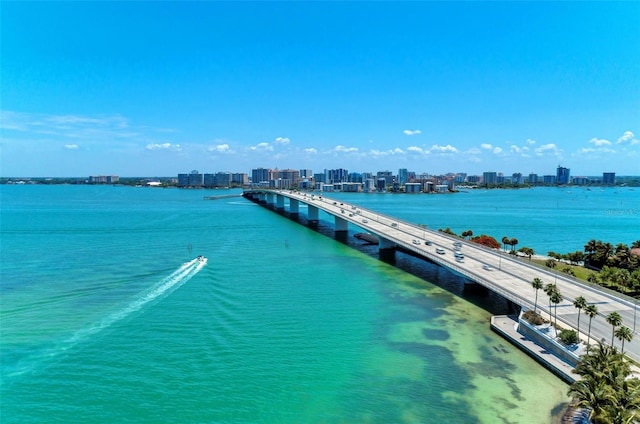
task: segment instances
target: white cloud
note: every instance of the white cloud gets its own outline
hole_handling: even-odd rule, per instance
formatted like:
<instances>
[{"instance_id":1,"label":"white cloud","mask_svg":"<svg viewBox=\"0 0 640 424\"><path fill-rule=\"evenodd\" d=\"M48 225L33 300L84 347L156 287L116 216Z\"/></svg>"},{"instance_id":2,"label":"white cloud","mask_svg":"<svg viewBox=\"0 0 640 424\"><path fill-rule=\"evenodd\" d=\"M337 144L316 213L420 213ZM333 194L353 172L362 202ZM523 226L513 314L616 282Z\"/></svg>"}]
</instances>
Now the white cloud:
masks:
<instances>
[{"instance_id":1,"label":"white cloud","mask_svg":"<svg viewBox=\"0 0 640 424\"><path fill-rule=\"evenodd\" d=\"M423 149L417 146L411 146L407 148L407 151L412 152L420 153L421 154L425 153Z\"/></svg>"},{"instance_id":2,"label":"white cloud","mask_svg":"<svg viewBox=\"0 0 640 424\"><path fill-rule=\"evenodd\" d=\"M421 134L421 131L419 130L404 130L403 132L404 134L409 136Z\"/></svg>"},{"instance_id":3,"label":"white cloud","mask_svg":"<svg viewBox=\"0 0 640 424\"><path fill-rule=\"evenodd\" d=\"M232 153L228 144L224 143L225 144L217 144L219 145L209 147L208 150L212 152L227 153Z\"/></svg>"},{"instance_id":4,"label":"white cloud","mask_svg":"<svg viewBox=\"0 0 640 424\"><path fill-rule=\"evenodd\" d=\"M403 150L399 148L394 148L396 149L391 149L384 151L379 150L375 149L370 151L369 153L371 156L378 157L383 156L398 155L402 155L406 153Z\"/></svg>"},{"instance_id":5,"label":"white cloud","mask_svg":"<svg viewBox=\"0 0 640 424\"><path fill-rule=\"evenodd\" d=\"M290 139L285 137L277 137L275 140L276 143L280 144L285 145L290 143Z\"/></svg>"},{"instance_id":6,"label":"white cloud","mask_svg":"<svg viewBox=\"0 0 640 424\"><path fill-rule=\"evenodd\" d=\"M584 148L579 151L580 154L604 153L615 153L616 151L607 147L603 147L602 146L598 147L594 147Z\"/></svg>"},{"instance_id":7,"label":"white cloud","mask_svg":"<svg viewBox=\"0 0 640 424\"><path fill-rule=\"evenodd\" d=\"M511 153L514 153L519 154L523 152L523 148L519 148L521 147L515 145L511 145L509 150L510 150ZM525 147L524 149L526 149Z\"/></svg>"},{"instance_id":8,"label":"white cloud","mask_svg":"<svg viewBox=\"0 0 640 424\"><path fill-rule=\"evenodd\" d=\"M527 139L527 141L526 142L531 145L536 144L536 141L532 139Z\"/></svg>"},{"instance_id":9,"label":"white cloud","mask_svg":"<svg viewBox=\"0 0 640 424\"><path fill-rule=\"evenodd\" d=\"M305 151L304 152L308 154L317 154L317 149L313 148L307 148L303 150Z\"/></svg>"},{"instance_id":10,"label":"white cloud","mask_svg":"<svg viewBox=\"0 0 640 424\"><path fill-rule=\"evenodd\" d=\"M456 148L450 145L443 146L437 145L433 145L429 150L430 152L445 153L457 153L458 151Z\"/></svg>"},{"instance_id":11,"label":"white cloud","mask_svg":"<svg viewBox=\"0 0 640 424\"><path fill-rule=\"evenodd\" d=\"M80 147L76 144L66 144L64 145L65 149L74 150L79 148Z\"/></svg>"},{"instance_id":12,"label":"white cloud","mask_svg":"<svg viewBox=\"0 0 640 424\"><path fill-rule=\"evenodd\" d=\"M353 147L349 148L341 145L337 145L333 150L336 152L350 153L357 152L358 150L358 148Z\"/></svg>"},{"instance_id":13,"label":"white cloud","mask_svg":"<svg viewBox=\"0 0 640 424\"><path fill-rule=\"evenodd\" d=\"M640 143L640 140L636 139L634 133L630 131L625 131L624 133L617 141L618 144L629 144L634 145Z\"/></svg>"},{"instance_id":14,"label":"white cloud","mask_svg":"<svg viewBox=\"0 0 640 424\"><path fill-rule=\"evenodd\" d=\"M484 143L479 146L483 149L488 150L492 150L493 148L492 144Z\"/></svg>"},{"instance_id":15,"label":"white cloud","mask_svg":"<svg viewBox=\"0 0 640 424\"><path fill-rule=\"evenodd\" d=\"M495 147L493 150L493 154L499 154L503 152L503 149L499 147Z\"/></svg>"},{"instance_id":16,"label":"white cloud","mask_svg":"<svg viewBox=\"0 0 640 424\"><path fill-rule=\"evenodd\" d=\"M261 143L260 143L255 146L250 146L249 148L250 150L259 151L273 151L273 147L268 143L267 142L263 142Z\"/></svg>"},{"instance_id":17,"label":"white cloud","mask_svg":"<svg viewBox=\"0 0 640 424\"><path fill-rule=\"evenodd\" d=\"M173 145L174 144L168 143L159 143L161 144L155 143L148 143L145 148L148 150L167 150L172 148L175 149L179 150L181 145L177 144Z\"/></svg>"},{"instance_id":18,"label":"white cloud","mask_svg":"<svg viewBox=\"0 0 640 424\"><path fill-rule=\"evenodd\" d=\"M603 139L592 138L589 142L598 147L602 146L611 145L611 143L609 140Z\"/></svg>"},{"instance_id":19,"label":"white cloud","mask_svg":"<svg viewBox=\"0 0 640 424\"><path fill-rule=\"evenodd\" d=\"M542 156L548 154L552 155L556 155L559 153L558 149L556 145L552 143L548 143L550 144L545 144L535 149L535 152L537 156Z\"/></svg>"},{"instance_id":20,"label":"white cloud","mask_svg":"<svg viewBox=\"0 0 640 424\"><path fill-rule=\"evenodd\" d=\"M67 139L89 139L93 141L101 139L117 139L136 137L139 133L129 129L128 120L120 115L102 115L94 116L72 115L51 115L22 113L3 110L0 113L0 128L9 130L63 137Z\"/></svg>"},{"instance_id":21,"label":"white cloud","mask_svg":"<svg viewBox=\"0 0 640 424\"><path fill-rule=\"evenodd\" d=\"M481 154L481 150L475 147L474 147L467 150L466 153L473 155L477 155Z\"/></svg>"}]
</instances>

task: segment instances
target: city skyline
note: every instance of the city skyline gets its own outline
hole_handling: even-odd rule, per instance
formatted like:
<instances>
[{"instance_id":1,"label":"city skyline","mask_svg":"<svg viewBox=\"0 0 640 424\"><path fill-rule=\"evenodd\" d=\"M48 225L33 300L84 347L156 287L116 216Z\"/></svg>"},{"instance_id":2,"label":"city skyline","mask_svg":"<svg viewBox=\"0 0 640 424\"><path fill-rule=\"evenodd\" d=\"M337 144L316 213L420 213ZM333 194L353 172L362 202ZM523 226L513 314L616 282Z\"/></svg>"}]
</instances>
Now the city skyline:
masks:
<instances>
[{"instance_id":1,"label":"city skyline","mask_svg":"<svg viewBox=\"0 0 640 424\"><path fill-rule=\"evenodd\" d=\"M620 175L640 175L640 60L639 29L632 23L640 19L640 2L490 2L312 3L270 2L120 3L4 2L0 28L2 38L0 134L2 177L68 177L102 174L126 176L170 176L196 169L206 172L247 172L256 167L287 169L348 169L357 172L409 169L417 173L442 174L459 172L480 175L484 172L555 174L556 166L571 168L571 176L597 176L609 171Z\"/></svg>"}]
</instances>

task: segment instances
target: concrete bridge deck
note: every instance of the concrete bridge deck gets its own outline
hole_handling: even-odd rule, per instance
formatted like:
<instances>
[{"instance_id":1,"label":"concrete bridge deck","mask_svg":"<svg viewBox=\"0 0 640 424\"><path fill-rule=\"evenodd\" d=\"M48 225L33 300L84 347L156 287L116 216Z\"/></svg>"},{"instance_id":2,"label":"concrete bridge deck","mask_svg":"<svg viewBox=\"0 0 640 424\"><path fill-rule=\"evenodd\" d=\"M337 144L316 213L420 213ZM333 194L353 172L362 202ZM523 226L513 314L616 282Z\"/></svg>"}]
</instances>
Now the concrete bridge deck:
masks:
<instances>
[{"instance_id":1,"label":"concrete bridge deck","mask_svg":"<svg viewBox=\"0 0 640 424\"><path fill-rule=\"evenodd\" d=\"M548 297L542 289L538 291L537 309L549 317L557 312L557 321L565 327L577 329L578 311L573 305L574 299L582 295L589 304L596 304L599 316L594 317L591 324L591 341L603 340L611 344L612 328L606 321L606 316L615 310L624 318L622 324L630 328L636 336L636 325L637 305L633 299L584 283L560 273L518 260L507 254L452 236L351 204L316 194L284 190L247 190L244 195L271 205L278 209L285 210L284 198L289 200L289 213L299 213L301 205L306 206L310 221L317 221L319 209L335 218L335 231L347 231L349 223L377 236L380 240L380 249L392 249L398 246L420 257L425 258L484 286L526 309L533 309L536 293L531 284L534 277L540 278L544 284L555 283L564 298L558 305L549 307ZM640 363L640 339L636 337L630 342L624 342L625 353L632 359ZM582 311L580 321L580 337L586 341L589 319ZM465 256L462 262L456 260L454 242L461 242L460 252ZM620 341L615 339L614 344L620 348Z\"/></svg>"}]
</instances>

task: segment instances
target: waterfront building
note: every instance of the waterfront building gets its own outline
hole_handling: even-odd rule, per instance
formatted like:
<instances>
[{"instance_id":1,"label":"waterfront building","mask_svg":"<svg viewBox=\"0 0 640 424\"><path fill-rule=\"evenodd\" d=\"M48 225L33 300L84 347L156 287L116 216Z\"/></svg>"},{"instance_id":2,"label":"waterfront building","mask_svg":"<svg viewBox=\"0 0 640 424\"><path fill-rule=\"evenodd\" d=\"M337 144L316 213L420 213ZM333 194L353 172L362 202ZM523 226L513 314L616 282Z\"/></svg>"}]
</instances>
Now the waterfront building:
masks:
<instances>
[{"instance_id":1,"label":"waterfront building","mask_svg":"<svg viewBox=\"0 0 640 424\"><path fill-rule=\"evenodd\" d=\"M454 177L454 182L457 183L461 183L465 182L467 175L466 173L456 173Z\"/></svg>"},{"instance_id":2,"label":"waterfront building","mask_svg":"<svg viewBox=\"0 0 640 424\"><path fill-rule=\"evenodd\" d=\"M604 185L615 185L615 172L603 172L602 183Z\"/></svg>"},{"instance_id":3,"label":"waterfront building","mask_svg":"<svg viewBox=\"0 0 640 424\"><path fill-rule=\"evenodd\" d=\"M364 183L363 191L367 193L374 192L376 189L375 179L371 178L368 178L364 180L363 185Z\"/></svg>"},{"instance_id":4,"label":"waterfront building","mask_svg":"<svg viewBox=\"0 0 640 424\"><path fill-rule=\"evenodd\" d=\"M119 176L90 176L89 179L89 183L94 184L110 184L115 183L119 181Z\"/></svg>"},{"instance_id":5,"label":"waterfront building","mask_svg":"<svg viewBox=\"0 0 640 424\"><path fill-rule=\"evenodd\" d=\"M421 192L422 184L418 183L406 183L405 186L405 192L408 193L419 193Z\"/></svg>"},{"instance_id":6,"label":"waterfront building","mask_svg":"<svg viewBox=\"0 0 640 424\"><path fill-rule=\"evenodd\" d=\"M376 181L376 191L379 192L385 192L386 190L386 179L384 178L378 178Z\"/></svg>"},{"instance_id":7,"label":"waterfront building","mask_svg":"<svg viewBox=\"0 0 640 424\"><path fill-rule=\"evenodd\" d=\"M231 182L234 184L244 185L248 184L249 179L248 178L248 174L244 173L232 173L231 176Z\"/></svg>"},{"instance_id":8,"label":"waterfront building","mask_svg":"<svg viewBox=\"0 0 640 424\"><path fill-rule=\"evenodd\" d=\"M279 170L277 169L272 172L272 179L277 180L288 181L290 182L286 183L287 188L293 187L298 185L298 182L300 178L299 170L295 170L291 169Z\"/></svg>"},{"instance_id":9,"label":"waterfront building","mask_svg":"<svg viewBox=\"0 0 640 424\"><path fill-rule=\"evenodd\" d=\"M476 175L471 175L466 177L466 182L470 183L474 183L476 184L480 182L481 177Z\"/></svg>"},{"instance_id":10,"label":"waterfront building","mask_svg":"<svg viewBox=\"0 0 640 424\"><path fill-rule=\"evenodd\" d=\"M408 171L406 168L402 168L398 170L398 178L397 180L400 185L403 185L407 183L408 181Z\"/></svg>"},{"instance_id":11,"label":"waterfront building","mask_svg":"<svg viewBox=\"0 0 640 424\"><path fill-rule=\"evenodd\" d=\"M496 178L496 183L499 184L504 184L505 182L505 178L503 174L499 172Z\"/></svg>"},{"instance_id":12,"label":"waterfront building","mask_svg":"<svg viewBox=\"0 0 640 424\"><path fill-rule=\"evenodd\" d=\"M353 173L349 173L348 178L348 182L357 183L362 183L363 181L363 177L361 173L351 172Z\"/></svg>"},{"instance_id":13,"label":"waterfront building","mask_svg":"<svg viewBox=\"0 0 640 424\"><path fill-rule=\"evenodd\" d=\"M271 178L271 171L270 169L262 168L258 168L256 169L252 169L251 174L251 182L254 184L260 184L258 183L268 182Z\"/></svg>"},{"instance_id":14,"label":"waterfront building","mask_svg":"<svg viewBox=\"0 0 640 424\"><path fill-rule=\"evenodd\" d=\"M384 179L385 181L385 185L392 185L394 180L394 177L391 171L378 171L377 174L377 179Z\"/></svg>"},{"instance_id":15,"label":"waterfront building","mask_svg":"<svg viewBox=\"0 0 640 424\"><path fill-rule=\"evenodd\" d=\"M435 192L440 193L447 193L449 189L449 186L445 184L437 184L439 185L435 185Z\"/></svg>"},{"instance_id":16,"label":"waterfront building","mask_svg":"<svg viewBox=\"0 0 640 424\"><path fill-rule=\"evenodd\" d=\"M556 179L556 183L560 185L565 185L570 183L570 169L559 166L557 168Z\"/></svg>"},{"instance_id":17,"label":"waterfront building","mask_svg":"<svg viewBox=\"0 0 640 424\"><path fill-rule=\"evenodd\" d=\"M341 187L340 190L344 192L360 192L362 187L361 183L352 182L348 182L346 183L341 183Z\"/></svg>"},{"instance_id":18,"label":"waterfront building","mask_svg":"<svg viewBox=\"0 0 640 424\"><path fill-rule=\"evenodd\" d=\"M326 181L325 177L325 173L317 173L313 174L313 179L315 183L325 183ZM319 186L315 188L320 188Z\"/></svg>"},{"instance_id":19,"label":"waterfront building","mask_svg":"<svg viewBox=\"0 0 640 424\"><path fill-rule=\"evenodd\" d=\"M303 169L299 170L299 175L301 179L306 178L313 178L313 173L311 169Z\"/></svg>"},{"instance_id":20,"label":"waterfront building","mask_svg":"<svg viewBox=\"0 0 640 424\"><path fill-rule=\"evenodd\" d=\"M577 176L572 178L572 184L577 185L586 185L590 183L590 181L588 177L582 176Z\"/></svg>"},{"instance_id":21,"label":"waterfront building","mask_svg":"<svg viewBox=\"0 0 640 424\"><path fill-rule=\"evenodd\" d=\"M489 185L493 185L497 184L497 179L498 175L497 172L484 172L483 175L482 184L487 186Z\"/></svg>"},{"instance_id":22,"label":"waterfront building","mask_svg":"<svg viewBox=\"0 0 640 424\"><path fill-rule=\"evenodd\" d=\"M187 174L178 174L178 187L202 187L204 183L204 175L199 173L196 169Z\"/></svg>"},{"instance_id":23,"label":"waterfront building","mask_svg":"<svg viewBox=\"0 0 640 424\"><path fill-rule=\"evenodd\" d=\"M349 174L347 169L331 169L329 170L325 169L325 182L333 184L334 183L348 182L348 174Z\"/></svg>"},{"instance_id":24,"label":"waterfront building","mask_svg":"<svg viewBox=\"0 0 640 424\"><path fill-rule=\"evenodd\" d=\"M538 175L535 173L530 173L528 179L528 183L531 185L537 185L538 181Z\"/></svg>"},{"instance_id":25,"label":"waterfront building","mask_svg":"<svg viewBox=\"0 0 640 424\"><path fill-rule=\"evenodd\" d=\"M543 178L543 184L546 185L554 185L556 181L556 176L552 175L544 175Z\"/></svg>"},{"instance_id":26,"label":"waterfront building","mask_svg":"<svg viewBox=\"0 0 640 424\"><path fill-rule=\"evenodd\" d=\"M512 174L511 183L514 184L518 185L523 184L524 180L523 175L520 173L514 173Z\"/></svg>"}]
</instances>

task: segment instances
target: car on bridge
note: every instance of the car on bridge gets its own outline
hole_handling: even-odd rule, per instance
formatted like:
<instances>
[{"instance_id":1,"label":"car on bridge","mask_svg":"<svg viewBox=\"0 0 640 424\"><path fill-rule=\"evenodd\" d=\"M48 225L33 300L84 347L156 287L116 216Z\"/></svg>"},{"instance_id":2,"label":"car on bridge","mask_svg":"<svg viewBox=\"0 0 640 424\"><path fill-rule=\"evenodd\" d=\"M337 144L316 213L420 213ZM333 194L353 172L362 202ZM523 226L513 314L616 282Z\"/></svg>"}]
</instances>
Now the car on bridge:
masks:
<instances>
[{"instance_id":1,"label":"car on bridge","mask_svg":"<svg viewBox=\"0 0 640 424\"><path fill-rule=\"evenodd\" d=\"M443 255L445 254L445 250L442 248L436 248L436 253Z\"/></svg>"}]
</instances>

